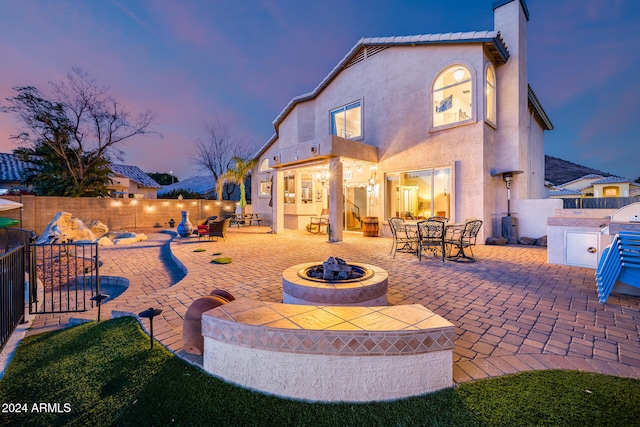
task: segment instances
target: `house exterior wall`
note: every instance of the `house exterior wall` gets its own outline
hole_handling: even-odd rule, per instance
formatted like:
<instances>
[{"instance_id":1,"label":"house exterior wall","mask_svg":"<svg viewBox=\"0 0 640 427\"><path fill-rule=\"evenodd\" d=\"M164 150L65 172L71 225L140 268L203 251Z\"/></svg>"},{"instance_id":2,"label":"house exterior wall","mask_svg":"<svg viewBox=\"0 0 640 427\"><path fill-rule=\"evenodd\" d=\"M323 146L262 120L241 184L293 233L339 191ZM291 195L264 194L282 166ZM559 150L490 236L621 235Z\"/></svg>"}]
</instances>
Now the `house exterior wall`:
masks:
<instances>
[{"instance_id":1,"label":"house exterior wall","mask_svg":"<svg viewBox=\"0 0 640 427\"><path fill-rule=\"evenodd\" d=\"M294 170L309 165L327 162L336 155L334 142L340 143L340 138L334 138L330 144L330 111L359 100L362 106L362 138L357 141L377 149L375 202L371 206L370 214L385 220L385 174L451 166L454 177L450 220L458 222L470 217L482 219L481 238L500 234L500 218L507 213L506 188L501 178L491 176L494 171L524 171L513 179L511 191L512 207L517 205L517 200L544 197L544 141L543 128L530 111L527 85L526 32L527 19L519 1L511 1L494 10L495 29L499 31L509 49L510 57L506 64L495 64L482 43L451 43L420 45L393 45L342 70L319 93L307 100L298 102L276 125L277 135L260 160L278 155L281 163ZM451 65L463 65L472 75L472 120L461 124L432 129L433 85L437 75ZM494 66L497 86L496 125L485 122L485 71L488 63ZM284 169L279 169L274 180L274 231L300 222L283 220L294 207L281 205ZM265 211L267 200L254 195L259 210ZM322 206L315 203L304 208L318 215ZM319 149L315 155L309 154L313 146Z\"/></svg>"}]
</instances>

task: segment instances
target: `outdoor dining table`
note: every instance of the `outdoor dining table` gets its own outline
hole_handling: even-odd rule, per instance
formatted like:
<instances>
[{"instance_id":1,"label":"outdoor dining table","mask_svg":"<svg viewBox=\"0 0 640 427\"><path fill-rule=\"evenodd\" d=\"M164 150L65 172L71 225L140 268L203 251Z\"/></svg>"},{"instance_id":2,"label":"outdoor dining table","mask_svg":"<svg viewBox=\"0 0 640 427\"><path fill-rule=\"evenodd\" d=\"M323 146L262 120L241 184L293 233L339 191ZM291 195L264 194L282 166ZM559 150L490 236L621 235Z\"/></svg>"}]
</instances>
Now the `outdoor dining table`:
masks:
<instances>
[{"instance_id":1,"label":"outdoor dining table","mask_svg":"<svg viewBox=\"0 0 640 427\"><path fill-rule=\"evenodd\" d=\"M408 237L416 239L416 244L419 238L418 231L418 223L426 220L405 220L403 224ZM445 240L447 235L456 230L460 230L464 227L464 223L445 223ZM418 250L416 246L416 255L418 255Z\"/></svg>"}]
</instances>

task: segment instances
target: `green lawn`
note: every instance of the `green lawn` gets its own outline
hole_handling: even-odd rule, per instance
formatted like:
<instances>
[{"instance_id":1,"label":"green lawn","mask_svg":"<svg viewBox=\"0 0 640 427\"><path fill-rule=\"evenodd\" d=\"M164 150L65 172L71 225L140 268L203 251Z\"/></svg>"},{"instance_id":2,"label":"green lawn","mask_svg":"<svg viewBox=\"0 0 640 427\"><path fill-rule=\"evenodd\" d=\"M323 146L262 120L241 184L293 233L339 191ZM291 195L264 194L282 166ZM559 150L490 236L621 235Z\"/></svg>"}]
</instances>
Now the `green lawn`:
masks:
<instances>
[{"instance_id":1,"label":"green lawn","mask_svg":"<svg viewBox=\"0 0 640 427\"><path fill-rule=\"evenodd\" d=\"M183 362L158 345L149 351L149 339L133 318L121 318L98 323L85 324L68 329L29 337L22 342L14 359L0 382L1 425L14 426L150 425L211 426L511 426L519 425L586 426L640 426L640 381L569 371L542 371L468 383L424 396L386 403L354 404L316 404L287 400L252 392L224 383ZM17 408L26 409L26 413L14 413Z\"/></svg>"}]
</instances>

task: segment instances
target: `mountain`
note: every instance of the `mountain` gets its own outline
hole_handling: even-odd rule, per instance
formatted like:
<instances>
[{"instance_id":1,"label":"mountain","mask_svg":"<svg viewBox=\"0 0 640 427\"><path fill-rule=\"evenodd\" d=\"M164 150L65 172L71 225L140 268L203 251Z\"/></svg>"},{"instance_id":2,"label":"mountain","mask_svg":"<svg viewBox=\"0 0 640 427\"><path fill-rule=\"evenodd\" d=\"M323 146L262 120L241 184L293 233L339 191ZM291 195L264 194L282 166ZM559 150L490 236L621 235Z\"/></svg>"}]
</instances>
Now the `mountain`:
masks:
<instances>
[{"instance_id":1,"label":"mountain","mask_svg":"<svg viewBox=\"0 0 640 427\"><path fill-rule=\"evenodd\" d=\"M167 193L173 190L177 190L182 189L199 193L204 195L207 192L212 192L215 186L215 182L211 176L194 176L170 185L163 186L162 189L158 190L158 195L162 195Z\"/></svg>"},{"instance_id":2,"label":"mountain","mask_svg":"<svg viewBox=\"0 0 640 427\"><path fill-rule=\"evenodd\" d=\"M545 155L545 180L550 182L555 185L560 185L574 180L590 174L600 175L604 177L613 176L612 174L567 161L562 159L556 158L551 156Z\"/></svg>"}]
</instances>

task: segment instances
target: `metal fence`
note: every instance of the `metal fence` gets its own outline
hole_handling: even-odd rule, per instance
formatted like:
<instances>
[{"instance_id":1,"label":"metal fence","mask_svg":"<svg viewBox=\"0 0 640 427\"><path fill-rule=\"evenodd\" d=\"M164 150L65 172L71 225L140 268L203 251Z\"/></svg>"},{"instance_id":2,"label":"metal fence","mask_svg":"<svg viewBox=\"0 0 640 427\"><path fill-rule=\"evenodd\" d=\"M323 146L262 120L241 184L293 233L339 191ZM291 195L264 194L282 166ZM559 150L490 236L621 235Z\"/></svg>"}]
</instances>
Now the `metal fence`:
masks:
<instances>
[{"instance_id":1,"label":"metal fence","mask_svg":"<svg viewBox=\"0 0 640 427\"><path fill-rule=\"evenodd\" d=\"M30 280L29 293L29 313L63 313L84 311L94 307L95 301L91 299L100 292L99 277L99 270L98 247L97 243L54 243L52 244L35 244L31 246L31 261L34 266L34 275L39 280Z\"/></svg>"},{"instance_id":2,"label":"metal fence","mask_svg":"<svg viewBox=\"0 0 640 427\"><path fill-rule=\"evenodd\" d=\"M619 209L625 206L636 202L640 202L640 197L610 197L606 198L563 198L563 209Z\"/></svg>"},{"instance_id":3,"label":"metal fence","mask_svg":"<svg viewBox=\"0 0 640 427\"><path fill-rule=\"evenodd\" d=\"M0 230L0 350L3 348L18 324L24 321L25 307L25 278L29 268L29 249L34 233L25 230L4 228Z\"/></svg>"}]
</instances>

